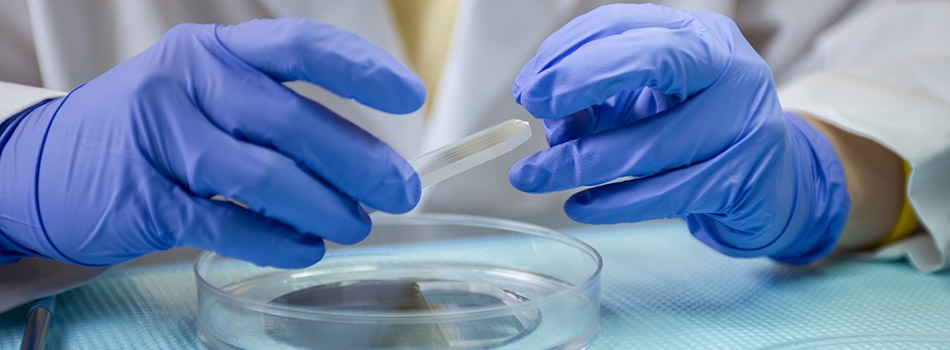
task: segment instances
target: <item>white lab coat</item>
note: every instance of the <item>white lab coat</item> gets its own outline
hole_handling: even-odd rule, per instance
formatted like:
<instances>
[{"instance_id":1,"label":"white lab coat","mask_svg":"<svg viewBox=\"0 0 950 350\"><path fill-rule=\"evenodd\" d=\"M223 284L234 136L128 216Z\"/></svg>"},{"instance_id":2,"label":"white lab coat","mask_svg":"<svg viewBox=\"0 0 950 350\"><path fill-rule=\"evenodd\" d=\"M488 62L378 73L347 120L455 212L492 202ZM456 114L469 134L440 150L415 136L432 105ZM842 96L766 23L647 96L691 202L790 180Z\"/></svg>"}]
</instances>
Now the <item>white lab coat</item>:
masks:
<instances>
[{"instance_id":1,"label":"white lab coat","mask_svg":"<svg viewBox=\"0 0 950 350\"><path fill-rule=\"evenodd\" d=\"M812 0L804 1L669 0L660 3L685 9L715 11L732 16L773 68L778 82L793 81L781 98L786 107L804 109L847 129L880 141L910 161L915 170L909 189L913 203L930 232L886 250L892 256L910 255L915 267L928 272L944 267L950 235L950 99L950 19L950 2L908 3ZM0 118L4 118L43 99L61 94L145 49L173 25L183 22L235 23L258 17L309 17L356 33L403 60L406 55L386 1L284 0L21 0L9 2L0 14L0 80L45 87L50 90L0 83ZM607 1L556 0L461 0L444 66L428 115L422 110L403 116L387 115L335 96L311 84L293 83L293 89L322 103L388 142L404 156L410 157L509 118L532 119L510 96L511 84L522 64L532 56L542 40L568 20ZM539 123L533 122L535 137L519 150L436 186L425 194L421 210L469 213L519 219L556 227L566 221L560 208L567 194L529 195L514 190L507 182L507 167L520 157L546 147ZM4 282L4 271L18 271L20 263L0 268L0 311L44 294L57 293L76 281L10 290ZM34 275L55 274L55 267ZM814 72L798 80L791 80L805 72ZM89 270L89 277L102 270Z\"/></svg>"}]
</instances>

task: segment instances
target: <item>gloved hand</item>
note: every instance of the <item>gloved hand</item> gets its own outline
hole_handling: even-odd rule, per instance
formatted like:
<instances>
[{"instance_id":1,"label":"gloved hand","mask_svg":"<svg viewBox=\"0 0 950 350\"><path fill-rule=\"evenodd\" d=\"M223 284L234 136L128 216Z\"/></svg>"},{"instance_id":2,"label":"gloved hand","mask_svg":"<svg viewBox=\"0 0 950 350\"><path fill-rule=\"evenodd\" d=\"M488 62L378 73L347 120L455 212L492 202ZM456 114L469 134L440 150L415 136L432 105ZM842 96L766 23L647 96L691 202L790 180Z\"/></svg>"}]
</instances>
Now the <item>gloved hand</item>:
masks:
<instances>
[{"instance_id":1,"label":"gloved hand","mask_svg":"<svg viewBox=\"0 0 950 350\"><path fill-rule=\"evenodd\" d=\"M377 47L351 33L306 20L258 20L231 26L184 24L175 27L149 49L60 98L21 113L4 132L5 145L0 153L0 214L0 248L7 255L48 257L81 265L111 265L154 251L180 246L189 246L276 267L305 267L322 259L325 239L343 243L356 243L368 234L371 222L359 203L387 212L404 213L416 205L421 194L418 176L405 160L386 144L322 106L293 92L279 83L303 79L371 107L393 113L406 113L421 107L425 94L421 81L404 66ZM245 203L251 210L208 198L218 194Z\"/></svg>"},{"instance_id":2,"label":"gloved hand","mask_svg":"<svg viewBox=\"0 0 950 350\"><path fill-rule=\"evenodd\" d=\"M688 12L650 5L608 5L576 18L546 39L517 77L512 91L516 101L543 121L551 148L526 157L510 168L509 179L516 188L529 192L551 192L583 186L598 186L572 195L563 208L570 217L578 222L601 224L684 217L693 236L727 255L743 257L768 256L785 263L804 264L828 254L844 226L850 205L842 166L829 140L799 115L782 112L768 66L749 45L731 19L717 14Z\"/></svg>"}]
</instances>

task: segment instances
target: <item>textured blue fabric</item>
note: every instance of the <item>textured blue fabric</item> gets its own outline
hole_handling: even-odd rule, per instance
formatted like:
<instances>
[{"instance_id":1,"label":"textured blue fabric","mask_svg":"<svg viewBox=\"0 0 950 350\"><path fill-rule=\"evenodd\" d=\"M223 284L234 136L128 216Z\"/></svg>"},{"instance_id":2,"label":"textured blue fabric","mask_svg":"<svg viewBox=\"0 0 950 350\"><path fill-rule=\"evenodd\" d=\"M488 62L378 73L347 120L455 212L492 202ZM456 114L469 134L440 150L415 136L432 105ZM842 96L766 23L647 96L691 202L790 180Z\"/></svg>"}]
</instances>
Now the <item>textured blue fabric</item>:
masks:
<instances>
[{"instance_id":1,"label":"textured blue fabric","mask_svg":"<svg viewBox=\"0 0 950 350\"><path fill-rule=\"evenodd\" d=\"M695 237L719 251L737 257L767 256L792 264L810 263L831 251L844 225L850 206L842 165L833 148L823 135L799 116L782 112L768 65L758 55L727 16L709 13L694 13L652 5L613 4L598 8L571 21L544 41L533 58L524 65L513 86L514 99L534 116L544 120L550 148L522 159L508 172L511 183L521 191L541 193L596 185L572 196L564 206L567 215L578 222L602 224L684 217Z\"/></svg>"},{"instance_id":2,"label":"textured blue fabric","mask_svg":"<svg viewBox=\"0 0 950 350\"><path fill-rule=\"evenodd\" d=\"M213 251L265 265L302 268L319 260L324 252L323 239L344 243L360 241L369 231L371 222L359 203L387 212L405 212L417 205L421 191L415 171L389 146L328 109L289 90L280 83L302 79L386 112L405 113L421 107L425 95L421 80L383 50L349 32L303 19L257 20L232 26L185 24L171 29L157 44L66 95L35 108L20 120L0 154L0 231L24 253L90 266L115 264L157 250L183 245ZM245 203L250 210L229 203L210 200L216 194Z\"/></svg>"},{"instance_id":3,"label":"textured blue fabric","mask_svg":"<svg viewBox=\"0 0 950 350\"><path fill-rule=\"evenodd\" d=\"M595 247L602 256L600 330L589 349L817 349L947 349L950 345L950 322L946 322L950 303L946 274L920 274L903 262L868 262L830 258L805 267L782 266L767 259L731 259L713 251L689 236L686 225L677 219L657 222L589 227L565 231ZM57 296L57 311L52 321L47 349L198 349L203 348L196 332L197 294L191 264L119 270L79 288ZM29 305L0 314L0 349L17 349L22 334ZM403 247L421 251L424 247L401 244L390 251L398 255Z\"/></svg>"}]
</instances>

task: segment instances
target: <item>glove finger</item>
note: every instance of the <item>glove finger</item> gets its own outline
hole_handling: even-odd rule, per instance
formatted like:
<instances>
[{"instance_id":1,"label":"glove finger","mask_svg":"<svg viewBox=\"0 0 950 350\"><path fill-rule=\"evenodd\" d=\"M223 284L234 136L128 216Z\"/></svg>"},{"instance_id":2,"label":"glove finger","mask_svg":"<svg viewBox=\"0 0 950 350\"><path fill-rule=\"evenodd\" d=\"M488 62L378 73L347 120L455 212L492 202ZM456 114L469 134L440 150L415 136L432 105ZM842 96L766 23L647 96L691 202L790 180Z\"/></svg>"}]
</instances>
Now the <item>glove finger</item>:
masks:
<instances>
[{"instance_id":1,"label":"glove finger","mask_svg":"<svg viewBox=\"0 0 950 350\"><path fill-rule=\"evenodd\" d=\"M655 90L648 88L644 88L634 91L626 90L608 99L604 104L593 106L559 119L546 119L542 120L549 145L553 146L591 134L627 125L665 110L679 102Z\"/></svg>"},{"instance_id":2,"label":"glove finger","mask_svg":"<svg viewBox=\"0 0 950 350\"><path fill-rule=\"evenodd\" d=\"M539 47L534 57L525 64L516 78L513 87L513 95L518 102L526 80L556 63L588 43L599 39L623 33L631 29L656 27L669 29L682 28L690 17L683 11L651 4L609 4L597 8L589 12L576 17L546 38Z\"/></svg>"},{"instance_id":3,"label":"glove finger","mask_svg":"<svg viewBox=\"0 0 950 350\"><path fill-rule=\"evenodd\" d=\"M230 134L276 150L294 160L338 190L369 206L386 212L401 213L411 210L418 202L421 195L421 187L417 173L395 150L379 139L323 106L301 96L261 74L230 74L216 78L209 84L221 84L220 89L200 89L207 92L226 91L240 98L233 98L227 103L206 104L202 107L219 128Z\"/></svg>"},{"instance_id":4,"label":"glove finger","mask_svg":"<svg viewBox=\"0 0 950 350\"><path fill-rule=\"evenodd\" d=\"M425 89L420 79L404 65L380 48L352 33L324 24L305 19L259 19L235 25L216 27L217 40L229 51L248 64L280 81L304 80L321 86L345 98L352 98L368 106L390 113L408 113L421 107L425 97Z\"/></svg>"},{"instance_id":5,"label":"glove finger","mask_svg":"<svg viewBox=\"0 0 950 350\"><path fill-rule=\"evenodd\" d=\"M751 183L773 183L769 179L779 176L789 176L774 166L753 157L737 158L735 154L743 152L731 150L713 159L687 167L649 177L608 184L580 192L569 198L564 207L565 213L573 220L584 223L597 224L608 224L670 218L687 217L691 230L696 237L714 247L725 246L732 250L756 250L775 242L788 218L776 216L788 212L794 204L794 199L777 200L767 195L752 195L748 193ZM786 196L790 191L783 188L768 188L772 196ZM749 169L741 174L736 174L735 168ZM737 207L742 202L741 208L752 208L746 211ZM775 208L775 202L784 207ZM772 208L764 213L763 208Z\"/></svg>"},{"instance_id":6,"label":"glove finger","mask_svg":"<svg viewBox=\"0 0 950 350\"><path fill-rule=\"evenodd\" d=\"M360 241L369 233L370 223L368 216L359 206L357 202L304 171L295 161L273 150L237 140L217 130L195 130L184 142L188 143L183 149L186 164L183 176L191 191L202 196L220 195L244 203L253 211L292 227L299 232L312 234L339 243L348 244Z\"/></svg>"},{"instance_id":7,"label":"glove finger","mask_svg":"<svg viewBox=\"0 0 950 350\"><path fill-rule=\"evenodd\" d=\"M560 118L589 107L602 104L609 98L625 90L635 90L646 86L682 101L712 84L722 73L728 61L728 55L714 36L707 33L698 21L689 21L690 25L684 28L673 29L661 28L640 28L590 42L548 67L522 79L521 90L516 99L530 114L542 119Z\"/></svg>"},{"instance_id":8,"label":"glove finger","mask_svg":"<svg viewBox=\"0 0 950 350\"><path fill-rule=\"evenodd\" d=\"M582 191L571 196L564 205L565 213L573 220L584 223L605 224L641 221L668 218L678 218L694 213L719 213L736 199L737 193L728 193L734 186L727 186L721 182L727 174L710 162L705 162L696 165L651 176L607 184Z\"/></svg>"},{"instance_id":9,"label":"glove finger","mask_svg":"<svg viewBox=\"0 0 950 350\"><path fill-rule=\"evenodd\" d=\"M290 227L229 203L194 197L177 187L167 192L156 207L160 212L154 214L156 219L154 223L158 231L173 234L178 246L186 246L215 252L221 255L245 260L261 266L272 266L280 268L300 268L312 265L321 259L326 251L323 241L317 236L299 233Z\"/></svg>"},{"instance_id":10,"label":"glove finger","mask_svg":"<svg viewBox=\"0 0 950 350\"><path fill-rule=\"evenodd\" d=\"M624 176L643 177L705 161L719 154L737 142L741 130L746 135L756 134L759 129L768 129L773 140L759 140L756 147L767 148L769 143L781 141L783 136L770 131L781 132L785 129L771 124L781 121L766 119L758 119L754 122L740 115L716 118L717 110L732 112L741 110L746 102L728 98L729 91L722 89L709 89L674 107L649 118L639 120L629 125L592 134L560 144L528 156L515 163L509 171L509 179L514 187L527 192L548 192L564 190L582 186L595 186ZM752 150L738 157L751 157L764 152L760 150ZM774 98L774 93L763 93L762 98ZM778 106L778 103L764 102L760 106ZM766 113L781 113L777 110Z\"/></svg>"},{"instance_id":11,"label":"glove finger","mask_svg":"<svg viewBox=\"0 0 950 350\"><path fill-rule=\"evenodd\" d=\"M542 123L548 143L551 147L594 133L598 126L599 119L592 110L592 108L588 108L559 119L543 119Z\"/></svg>"}]
</instances>

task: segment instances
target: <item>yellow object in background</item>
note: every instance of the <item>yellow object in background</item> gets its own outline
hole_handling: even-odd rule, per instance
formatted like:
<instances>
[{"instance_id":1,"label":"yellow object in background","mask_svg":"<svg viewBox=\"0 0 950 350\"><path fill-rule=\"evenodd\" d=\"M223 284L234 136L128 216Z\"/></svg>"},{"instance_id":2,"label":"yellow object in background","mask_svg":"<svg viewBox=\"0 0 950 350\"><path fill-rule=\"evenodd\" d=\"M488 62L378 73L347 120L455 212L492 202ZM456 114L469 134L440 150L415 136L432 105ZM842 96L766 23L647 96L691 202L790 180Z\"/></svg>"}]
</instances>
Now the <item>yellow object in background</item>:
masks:
<instances>
[{"instance_id":1,"label":"yellow object in background","mask_svg":"<svg viewBox=\"0 0 950 350\"><path fill-rule=\"evenodd\" d=\"M918 225L918 219L909 199L905 193L904 199L900 215L894 227L881 243L882 246L896 242L900 240L914 232ZM906 185L909 180L911 171L912 170L910 164L905 160L903 162L903 166L905 178L905 191L906 193Z\"/></svg>"},{"instance_id":2,"label":"yellow object in background","mask_svg":"<svg viewBox=\"0 0 950 350\"><path fill-rule=\"evenodd\" d=\"M415 72L419 75L426 87L426 108L430 108L433 95L437 88L451 37L455 18L458 7L458 0L389 0L390 6L394 13L396 22L405 45L410 67Z\"/></svg>"}]
</instances>

